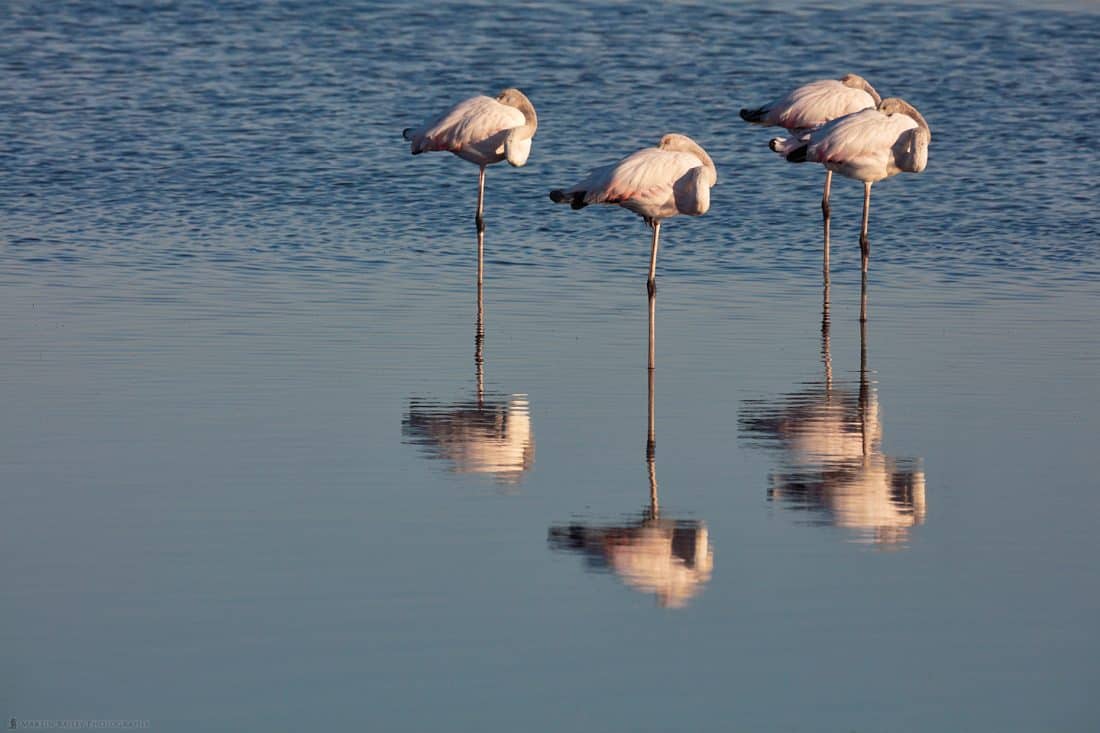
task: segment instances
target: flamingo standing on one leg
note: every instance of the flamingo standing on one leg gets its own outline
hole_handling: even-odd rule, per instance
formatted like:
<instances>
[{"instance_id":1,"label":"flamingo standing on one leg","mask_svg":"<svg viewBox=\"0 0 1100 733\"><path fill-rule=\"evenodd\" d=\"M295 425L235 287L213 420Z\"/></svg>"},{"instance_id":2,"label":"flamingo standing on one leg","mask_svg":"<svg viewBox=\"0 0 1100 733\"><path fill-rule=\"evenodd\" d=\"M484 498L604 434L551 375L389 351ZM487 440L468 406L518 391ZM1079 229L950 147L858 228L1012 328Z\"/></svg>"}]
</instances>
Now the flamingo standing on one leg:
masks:
<instances>
[{"instance_id":1,"label":"flamingo standing on one leg","mask_svg":"<svg viewBox=\"0 0 1100 733\"><path fill-rule=\"evenodd\" d=\"M477 279L479 286L483 280L484 221L483 208L485 172L486 166L505 160L517 167L526 164L538 123L535 110L529 99L518 89L507 88L494 98L476 96L460 102L441 115L416 128L405 128L403 138L411 141L411 151L413 155L429 151L448 151L479 166L478 200L475 219L478 236L478 266Z\"/></svg>"},{"instance_id":2,"label":"flamingo standing on one leg","mask_svg":"<svg viewBox=\"0 0 1100 733\"><path fill-rule=\"evenodd\" d=\"M855 74L847 74L838 79L817 80L799 87L766 105L755 109L740 109L740 117L751 123L782 127L790 131L797 137L802 137L809 132L834 119L863 109L876 107L881 101L880 96L867 80ZM829 265L830 195L832 171L828 170L826 176L822 204L824 236L823 255L823 269L825 280L829 278Z\"/></svg>"},{"instance_id":3,"label":"flamingo standing on one leg","mask_svg":"<svg viewBox=\"0 0 1100 733\"><path fill-rule=\"evenodd\" d=\"M921 114L910 104L899 98L887 98L875 109L866 109L837 119L811 132L807 138L775 139L770 142L771 148L793 162L821 162L828 170L864 182L864 200L860 238L862 271L865 285L870 251L868 227L871 184L902 172L922 172L926 167L931 136L930 128ZM865 298L861 310L861 320L866 320Z\"/></svg>"},{"instance_id":4,"label":"flamingo standing on one leg","mask_svg":"<svg viewBox=\"0 0 1100 733\"><path fill-rule=\"evenodd\" d=\"M706 213L710 205L710 188L717 183L717 172L713 161L700 145L685 135L672 133L664 135L657 147L640 150L614 164L595 169L584 179L570 188L550 191L550 198L556 203L569 203L574 210L593 204L612 204L621 206L641 216L653 230L649 274L647 285L650 296L656 292L655 272L661 222L666 218L680 214L697 216Z\"/></svg>"}]
</instances>

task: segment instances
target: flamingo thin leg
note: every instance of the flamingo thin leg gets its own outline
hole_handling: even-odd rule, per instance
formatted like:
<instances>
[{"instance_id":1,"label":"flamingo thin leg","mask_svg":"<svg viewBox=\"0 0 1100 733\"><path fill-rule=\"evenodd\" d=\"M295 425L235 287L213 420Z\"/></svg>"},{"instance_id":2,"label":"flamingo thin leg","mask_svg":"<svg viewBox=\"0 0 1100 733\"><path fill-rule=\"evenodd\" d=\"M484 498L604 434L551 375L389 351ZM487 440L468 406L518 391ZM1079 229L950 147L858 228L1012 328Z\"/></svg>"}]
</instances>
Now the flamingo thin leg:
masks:
<instances>
[{"instance_id":1,"label":"flamingo thin leg","mask_svg":"<svg viewBox=\"0 0 1100 733\"><path fill-rule=\"evenodd\" d=\"M656 289L655 275L657 256L659 245L659 236L661 223L659 219L653 222L653 233L649 274L647 285L647 289L650 296L655 295Z\"/></svg>"},{"instance_id":2,"label":"flamingo thin leg","mask_svg":"<svg viewBox=\"0 0 1100 733\"><path fill-rule=\"evenodd\" d=\"M865 182L864 200L860 238L862 271L866 273L868 269L870 252L870 245L868 235L869 208L872 182Z\"/></svg>"},{"instance_id":3,"label":"flamingo thin leg","mask_svg":"<svg viewBox=\"0 0 1100 733\"><path fill-rule=\"evenodd\" d=\"M483 203L484 197L485 167L481 165L479 175L477 208L475 219L477 228L478 246L477 277L477 282L479 287L483 284L483 266L484 232Z\"/></svg>"}]
</instances>

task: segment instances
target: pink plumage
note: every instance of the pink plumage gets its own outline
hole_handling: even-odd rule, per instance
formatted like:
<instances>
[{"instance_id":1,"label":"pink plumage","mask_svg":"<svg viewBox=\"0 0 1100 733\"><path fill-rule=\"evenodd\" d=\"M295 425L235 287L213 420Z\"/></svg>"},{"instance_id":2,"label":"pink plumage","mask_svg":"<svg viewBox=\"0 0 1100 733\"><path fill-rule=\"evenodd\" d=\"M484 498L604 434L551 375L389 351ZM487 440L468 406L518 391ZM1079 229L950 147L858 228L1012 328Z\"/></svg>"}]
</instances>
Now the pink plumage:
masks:
<instances>
[{"instance_id":1,"label":"pink plumage","mask_svg":"<svg viewBox=\"0 0 1100 733\"><path fill-rule=\"evenodd\" d=\"M518 109L486 96L476 96L458 103L438 117L410 134L412 154L430 151L449 151L477 164L489 164L504 160L504 139L509 130L525 124L524 114Z\"/></svg>"},{"instance_id":2,"label":"pink plumage","mask_svg":"<svg viewBox=\"0 0 1100 733\"><path fill-rule=\"evenodd\" d=\"M609 204L621 206L641 216L654 230L651 251L650 269L647 286L651 295L655 292L655 271L660 228L663 219L682 214L696 216L706 213L710 206L710 188L717 183L717 171L712 160L702 147L685 135L667 133L657 147L640 150L613 164L594 169L582 180L569 188L550 191L550 198L556 203L568 203L576 210L591 204Z\"/></svg>"},{"instance_id":3,"label":"pink plumage","mask_svg":"<svg viewBox=\"0 0 1100 733\"><path fill-rule=\"evenodd\" d=\"M870 247L868 233L871 184L902 172L920 173L926 168L931 137L930 128L921 114L910 104L899 98L889 98L881 102L876 109L865 109L834 120L807 134L786 139L777 138L771 142L771 148L792 162L817 162L823 164L827 170L864 182L864 203L860 238L862 271L866 273L869 262ZM823 205L826 219L826 278L828 257L828 177ZM866 318L865 308L861 308L861 320Z\"/></svg>"},{"instance_id":4,"label":"pink plumage","mask_svg":"<svg viewBox=\"0 0 1100 733\"><path fill-rule=\"evenodd\" d=\"M806 161L822 163L829 169L848 177L867 182L879 181L903 171L922 172L927 162L927 151L930 135L922 117L913 108L891 112L880 109L863 110L835 120L810 133L806 146Z\"/></svg>"},{"instance_id":5,"label":"pink plumage","mask_svg":"<svg viewBox=\"0 0 1100 733\"><path fill-rule=\"evenodd\" d=\"M477 96L461 101L440 115L415 128L405 128L402 136L411 142L410 148L413 155L433 151L448 151L479 166L478 195L475 217L478 239L477 281L480 288L483 281L484 218L483 214L485 173L486 166L506 160L513 166L522 166L527 162L538 123L535 110L529 99L519 89L509 88L504 90L495 98Z\"/></svg>"},{"instance_id":6,"label":"pink plumage","mask_svg":"<svg viewBox=\"0 0 1100 733\"><path fill-rule=\"evenodd\" d=\"M836 118L867 108L874 108L881 101L877 91L864 79L857 75L849 74L839 79L826 79L808 83L757 109L741 109L740 116L745 120L757 124L779 126L799 134L814 129Z\"/></svg>"}]
</instances>

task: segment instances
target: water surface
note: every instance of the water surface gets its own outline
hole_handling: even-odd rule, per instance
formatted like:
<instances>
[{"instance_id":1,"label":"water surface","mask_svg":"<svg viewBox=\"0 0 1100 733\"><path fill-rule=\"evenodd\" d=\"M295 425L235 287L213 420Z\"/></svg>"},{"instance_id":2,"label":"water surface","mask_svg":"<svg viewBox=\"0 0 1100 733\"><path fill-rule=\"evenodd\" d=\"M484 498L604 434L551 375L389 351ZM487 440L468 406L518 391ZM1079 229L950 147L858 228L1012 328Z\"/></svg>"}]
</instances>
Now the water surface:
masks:
<instances>
[{"instance_id":1,"label":"water surface","mask_svg":"<svg viewBox=\"0 0 1100 733\"><path fill-rule=\"evenodd\" d=\"M1097 443L1100 436L1100 210L1095 184L1100 18L1091 4L982 5L818 3L727 7L598 3L407 7L344 2L95 4L15 2L1 18L0 147L1 469L3 493L0 714L16 719L147 719L154 730L380 729L520 730L1079 731L1097 724ZM928 170L875 185L871 215L870 321L859 326L859 183L836 180L827 332L820 272L820 169L785 164L766 149L769 131L745 126L736 113L804 81L853 71L918 107L934 131ZM653 327L656 370L647 370L647 229L625 210L551 206L545 193L675 130L706 146L720 170L709 214L663 226ZM514 85L529 94L541 119L529 166L488 171L485 292L474 290L476 167L440 153L411 158L399 132L462 97Z\"/></svg>"}]
</instances>

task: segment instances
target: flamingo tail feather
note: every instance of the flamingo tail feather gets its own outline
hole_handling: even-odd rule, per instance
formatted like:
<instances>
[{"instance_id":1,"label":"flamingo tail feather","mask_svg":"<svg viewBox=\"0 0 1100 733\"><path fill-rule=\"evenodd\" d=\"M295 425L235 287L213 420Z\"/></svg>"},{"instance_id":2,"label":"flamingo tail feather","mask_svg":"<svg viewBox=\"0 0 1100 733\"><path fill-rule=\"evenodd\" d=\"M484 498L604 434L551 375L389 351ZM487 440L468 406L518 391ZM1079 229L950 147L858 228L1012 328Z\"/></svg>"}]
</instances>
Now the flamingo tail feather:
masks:
<instances>
[{"instance_id":1,"label":"flamingo tail feather","mask_svg":"<svg viewBox=\"0 0 1100 733\"><path fill-rule=\"evenodd\" d=\"M742 108L739 113L741 118L747 122L754 123L761 123L768 111L766 108L750 109Z\"/></svg>"},{"instance_id":2,"label":"flamingo tail feather","mask_svg":"<svg viewBox=\"0 0 1100 733\"><path fill-rule=\"evenodd\" d=\"M552 190L549 195L551 200L555 203L569 203L572 209L577 210L585 207L588 204L584 201L586 193L585 191L579 191L565 192L561 190Z\"/></svg>"}]
</instances>

